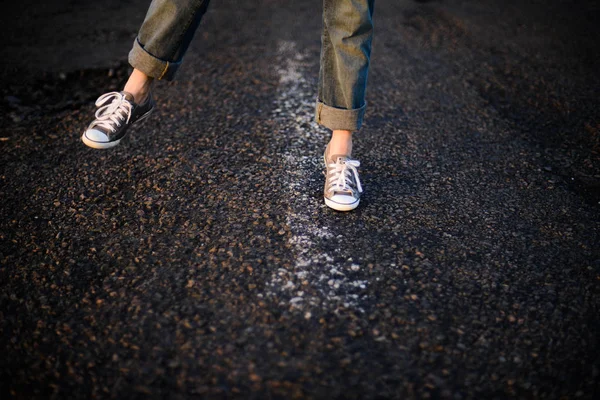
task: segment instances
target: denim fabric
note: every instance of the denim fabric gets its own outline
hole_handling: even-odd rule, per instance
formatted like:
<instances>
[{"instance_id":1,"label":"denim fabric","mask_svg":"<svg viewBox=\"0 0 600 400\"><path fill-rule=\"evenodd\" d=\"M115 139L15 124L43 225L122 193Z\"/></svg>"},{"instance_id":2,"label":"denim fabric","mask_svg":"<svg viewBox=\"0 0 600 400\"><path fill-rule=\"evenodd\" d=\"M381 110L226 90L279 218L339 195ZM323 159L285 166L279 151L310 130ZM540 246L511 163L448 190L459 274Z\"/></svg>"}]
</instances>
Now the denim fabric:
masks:
<instances>
[{"instance_id":1,"label":"denim fabric","mask_svg":"<svg viewBox=\"0 0 600 400\"><path fill-rule=\"evenodd\" d=\"M319 80L315 118L318 123L332 130L339 129L357 131L362 123L366 107L365 99L372 40L374 0L323 0L323 20ZM130 64L153 78L170 80L174 78L197 28L208 7L209 0L153 0L129 55Z\"/></svg>"},{"instance_id":2,"label":"denim fabric","mask_svg":"<svg viewBox=\"0 0 600 400\"><path fill-rule=\"evenodd\" d=\"M373 32L373 22L374 0L323 0L323 25L321 41L322 45L321 50L318 96L316 107L315 118L318 123L332 130L337 129L355 131L361 127L366 107L365 98Z\"/></svg>"},{"instance_id":3,"label":"denim fabric","mask_svg":"<svg viewBox=\"0 0 600 400\"><path fill-rule=\"evenodd\" d=\"M133 47L129 54L129 63L135 68L156 79L172 80L181 64L184 56L198 26L209 5L210 0L153 0L150 5L144 21L134 42Z\"/></svg>"}]
</instances>

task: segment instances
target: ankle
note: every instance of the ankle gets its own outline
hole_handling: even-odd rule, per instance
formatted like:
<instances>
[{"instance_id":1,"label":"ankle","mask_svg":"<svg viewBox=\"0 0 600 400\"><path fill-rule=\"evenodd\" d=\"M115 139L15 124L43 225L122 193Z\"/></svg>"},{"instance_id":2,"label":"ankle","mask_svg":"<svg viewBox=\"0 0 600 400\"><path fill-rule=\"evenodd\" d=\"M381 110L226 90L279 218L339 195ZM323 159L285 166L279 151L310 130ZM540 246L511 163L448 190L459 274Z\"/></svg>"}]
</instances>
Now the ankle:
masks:
<instances>
[{"instance_id":1,"label":"ankle","mask_svg":"<svg viewBox=\"0 0 600 400\"><path fill-rule=\"evenodd\" d=\"M144 104L150 95L151 91L151 89L149 88L145 90L141 90L134 94L134 102L137 104Z\"/></svg>"},{"instance_id":2,"label":"ankle","mask_svg":"<svg viewBox=\"0 0 600 400\"><path fill-rule=\"evenodd\" d=\"M134 98L134 102L137 104L142 104L146 101L149 96L151 92L151 85L139 87L136 86L126 85L123 90L131 94Z\"/></svg>"},{"instance_id":3,"label":"ankle","mask_svg":"<svg viewBox=\"0 0 600 400\"><path fill-rule=\"evenodd\" d=\"M350 157L352 154L352 132L344 130L334 130L330 141L327 147L327 155L344 155Z\"/></svg>"},{"instance_id":4,"label":"ankle","mask_svg":"<svg viewBox=\"0 0 600 400\"><path fill-rule=\"evenodd\" d=\"M132 94L134 98L134 102L138 104L142 103L147 99L150 94L152 86L153 79L144 73L136 69L135 68L133 72L130 76L123 90Z\"/></svg>"}]
</instances>

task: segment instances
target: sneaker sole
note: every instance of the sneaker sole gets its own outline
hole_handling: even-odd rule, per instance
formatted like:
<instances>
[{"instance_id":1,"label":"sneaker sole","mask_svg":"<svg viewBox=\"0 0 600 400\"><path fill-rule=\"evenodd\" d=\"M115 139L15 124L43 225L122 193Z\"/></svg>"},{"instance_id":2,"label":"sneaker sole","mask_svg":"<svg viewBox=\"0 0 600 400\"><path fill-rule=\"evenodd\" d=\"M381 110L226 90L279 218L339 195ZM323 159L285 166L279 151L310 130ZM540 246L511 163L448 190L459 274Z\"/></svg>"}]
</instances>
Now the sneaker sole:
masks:
<instances>
[{"instance_id":1,"label":"sneaker sole","mask_svg":"<svg viewBox=\"0 0 600 400\"><path fill-rule=\"evenodd\" d=\"M353 210L358 207L360 200L357 200L356 202L349 204L343 204L337 203L329 199L324 197L325 202L326 206L327 206L337 211L349 211Z\"/></svg>"},{"instance_id":2,"label":"sneaker sole","mask_svg":"<svg viewBox=\"0 0 600 400\"><path fill-rule=\"evenodd\" d=\"M82 142L86 145L91 148L98 149L106 149L114 147L118 145L124 138L119 139L111 142L100 142L94 141L86 137L85 132L81 137ZM133 123L129 129L131 129L138 126L150 116L154 110L153 108L143 115L134 123Z\"/></svg>"}]
</instances>

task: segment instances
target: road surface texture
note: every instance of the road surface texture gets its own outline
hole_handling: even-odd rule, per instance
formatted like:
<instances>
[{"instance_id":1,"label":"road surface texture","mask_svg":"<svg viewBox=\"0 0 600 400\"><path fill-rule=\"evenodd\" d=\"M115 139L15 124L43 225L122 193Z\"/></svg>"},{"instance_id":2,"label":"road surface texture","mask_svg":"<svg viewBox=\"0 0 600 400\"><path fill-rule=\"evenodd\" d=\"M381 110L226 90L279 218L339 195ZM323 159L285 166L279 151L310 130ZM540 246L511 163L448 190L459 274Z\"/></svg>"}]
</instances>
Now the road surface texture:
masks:
<instances>
[{"instance_id":1,"label":"road surface texture","mask_svg":"<svg viewBox=\"0 0 600 400\"><path fill-rule=\"evenodd\" d=\"M313 122L320 45L321 5L318 0L213 1L175 82L156 85L157 113L118 147L104 152L84 147L79 138L94 113L94 100L104 92L121 88L129 72L126 56L148 6L147 0L22 1L3 11L0 122L0 397L22 399L595 399L600 397L600 104L599 7L596 1L523 1L511 0L379 1L375 11L375 34L365 127L356 135L355 148L365 192L359 208L351 213L334 212L323 205L321 156L329 134Z\"/></svg>"}]
</instances>

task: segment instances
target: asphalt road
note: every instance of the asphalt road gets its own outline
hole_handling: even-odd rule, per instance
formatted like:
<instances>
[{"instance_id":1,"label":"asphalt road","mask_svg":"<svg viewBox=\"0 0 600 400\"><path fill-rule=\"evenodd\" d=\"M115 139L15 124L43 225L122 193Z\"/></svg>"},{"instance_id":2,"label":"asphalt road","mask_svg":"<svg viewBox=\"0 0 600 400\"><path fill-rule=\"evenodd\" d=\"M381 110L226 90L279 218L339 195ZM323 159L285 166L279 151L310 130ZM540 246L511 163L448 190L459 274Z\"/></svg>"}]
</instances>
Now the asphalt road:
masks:
<instances>
[{"instance_id":1,"label":"asphalt road","mask_svg":"<svg viewBox=\"0 0 600 400\"><path fill-rule=\"evenodd\" d=\"M107 151L90 150L78 139L94 113L93 101L102 93L121 87L129 71L125 58L147 7L147 1L25 1L3 15L0 124L0 396L19 399L161 398L320 399L590 399L600 398L600 103L599 8L595 1L378 1L375 12L375 33L366 122L354 143L365 193L356 212L338 213L323 206L321 155L329 134L313 122L321 28L320 1L213 1L175 82L156 85L157 113L117 148Z\"/></svg>"}]
</instances>

